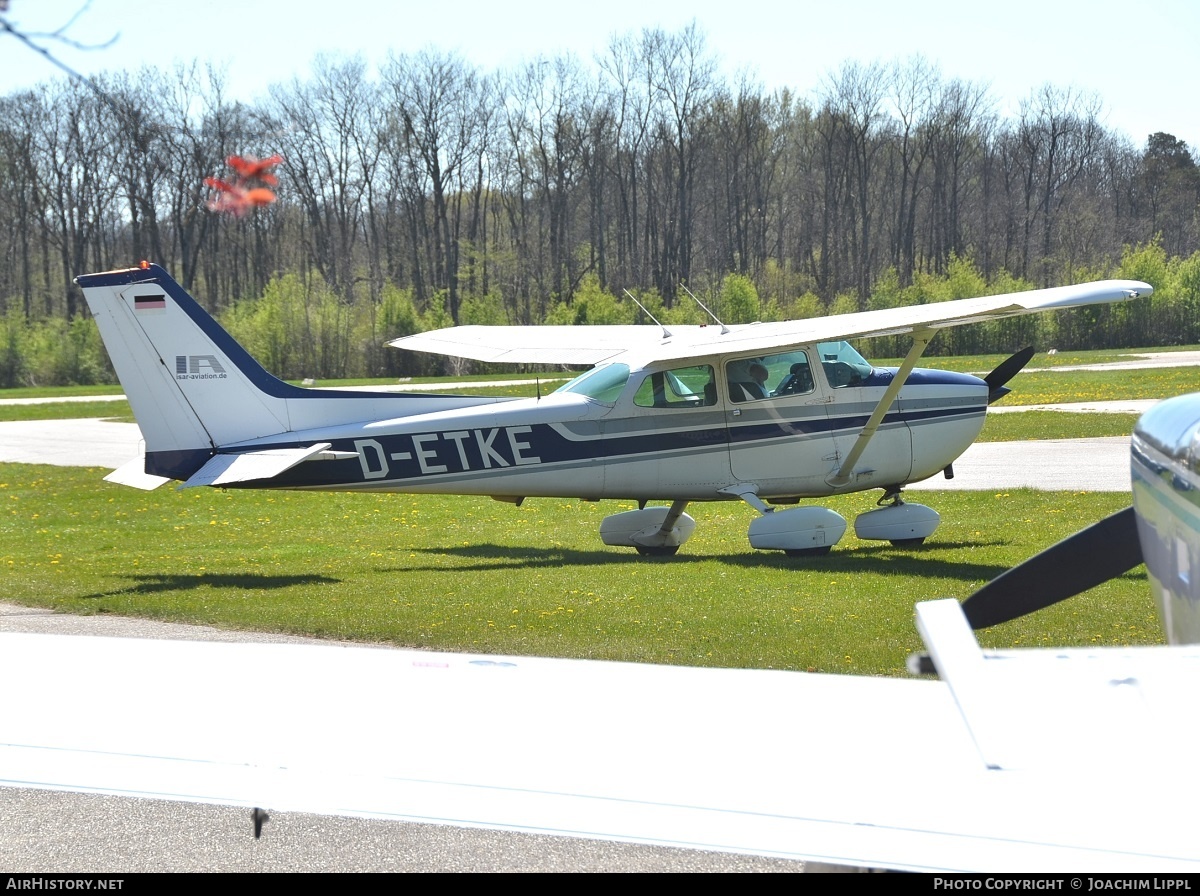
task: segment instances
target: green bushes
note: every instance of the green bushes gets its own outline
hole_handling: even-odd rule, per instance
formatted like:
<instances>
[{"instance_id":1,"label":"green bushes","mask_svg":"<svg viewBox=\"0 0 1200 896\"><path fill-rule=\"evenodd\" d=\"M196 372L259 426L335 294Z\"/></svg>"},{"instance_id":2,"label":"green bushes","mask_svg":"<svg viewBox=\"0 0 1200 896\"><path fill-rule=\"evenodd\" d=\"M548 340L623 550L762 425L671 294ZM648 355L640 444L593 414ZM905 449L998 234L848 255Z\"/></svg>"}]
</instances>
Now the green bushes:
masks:
<instances>
[{"instance_id":1,"label":"green bushes","mask_svg":"<svg viewBox=\"0 0 1200 896\"><path fill-rule=\"evenodd\" d=\"M28 321L20 314L12 313L0 318L0 389L24 386L85 385L117 382L93 320L83 318Z\"/></svg>"},{"instance_id":2,"label":"green bushes","mask_svg":"<svg viewBox=\"0 0 1200 896\"><path fill-rule=\"evenodd\" d=\"M410 291L386 284L375 298L349 302L337 295L319 275L290 273L271 279L259 297L240 300L220 315L221 322L270 372L289 380L424 376L467 372L472 365L386 347L389 340L451 324L442 293L433 295L427 307L418 307ZM1127 248L1115 270L1079 270L1075 282L1112 277L1149 281L1156 291L1150 299L947 329L930 347L928 355L1006 353L1030 344L1044 351L1200 344L1200 252L1186 258L1169 257L1158 242ZM12 312L0 319L0 387L113 383L116 379L91 318L27 320ZM761 285L745 275L729 274L703 300L728 323L796 319L858 311L857 297L845 293L826 303L809 291L799 296L762 291L786 286L787 277L764 277ZM944 274L919 273L907 287L889 270L878 280L869 303L870 310L893 308L1029 289L1032 285L1004 273L988 283L969 258L952 258ZM576 325L649 323L637 306L601 284L593 273L584 277L571 297L555 302L543 323ZM490 293L462 296L459 315L463 324L509 324L511 314L501 295ZM696 304L682 295L668 308L657 292L640 292L640 301L665 324L702 323L709 318ZM899 357L908 350L907 336L876 338L869 350L873 356Z\"/></svg>"}]
</instances>

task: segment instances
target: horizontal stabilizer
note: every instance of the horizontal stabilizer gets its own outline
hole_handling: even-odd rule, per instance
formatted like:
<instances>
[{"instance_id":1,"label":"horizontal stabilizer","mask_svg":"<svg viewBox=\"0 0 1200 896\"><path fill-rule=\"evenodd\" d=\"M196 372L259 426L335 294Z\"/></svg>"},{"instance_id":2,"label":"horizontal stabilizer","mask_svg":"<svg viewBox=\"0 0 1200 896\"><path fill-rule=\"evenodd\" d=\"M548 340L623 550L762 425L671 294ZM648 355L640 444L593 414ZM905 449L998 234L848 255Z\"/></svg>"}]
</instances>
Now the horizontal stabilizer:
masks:
<instances>
[{"instance_id":1,"label":"horizontal stabilizer","mask_svg":"<svg viewBox=\"0 0 1200 896\"><path fill-rule=\"evenodd\" d=\"M129 486L147 491L153 490L171 480L167 478L151 474L145 472L145 455L142 454L126 463L106 476L104 480L112 483Z\"/></svg>"},{"instance_id":2,"label":"horizontal stabilizer","mask_svg":"<svg viewBox=\"0 0 1200 896\"><path fill-rule=\"evenodd\" d=\"M203 486L218 486L247 481L269 479L279 475L300 463L312 459L325 459L320 457L331 447L329 443L319 443L310 447L273 449L235 454L219 454L213 457L179 488Z\"/></svg>"}]
</instances>

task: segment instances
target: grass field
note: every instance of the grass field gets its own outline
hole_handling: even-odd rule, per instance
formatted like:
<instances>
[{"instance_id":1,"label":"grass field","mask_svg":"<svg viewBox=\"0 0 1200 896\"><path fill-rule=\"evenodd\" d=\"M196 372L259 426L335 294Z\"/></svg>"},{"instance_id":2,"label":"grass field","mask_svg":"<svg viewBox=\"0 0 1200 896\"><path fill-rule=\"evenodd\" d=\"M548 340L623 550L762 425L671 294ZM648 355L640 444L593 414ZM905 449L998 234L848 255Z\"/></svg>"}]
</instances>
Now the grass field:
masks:
<instances>
[{"instance_id":1,"label":"grass field","mask_svg":"<svg viewBox=\"0 0 1200 896\"><path fill-rule=\"evenodd\" d=\"M899 674L906 655L921 646L912 622L913 603L930 597L963 597L999 572L1128 501L1120 494L942 492L930 501L943 515L943 525L927 545L912 552L854 539L852 531L828 558L801 561L750 549L744 533L753 513L740 503L693 505L699 530L676 558L651 559L600 544L597 532L601 517L624 507L617 501L596 505L566 500L531 500L520 508L478 498L161 489L148 494L103 483L98 470L6 465L0 467L0 565L7 570L5 596L12 601L77 613L107 613L443 649L707 665ZM1159 629L1141 572L1107 584L1089 595L985 633L984 642L993 645L1154 643ZM827 502L848 517L873 506L868 493Z\"/></svg>"},{"instance_id":2,"label":"grass field","mask_svg":"<svg viewBox=\"0 0 1200 896\"><path fill-rule=\"evenodd\" d=\"M162 489L147 493L103 483L101 470L0 464L0 559L6 600L68 612L117 614L441 649L740 667L777 668L901 675L906 655L922 646L913 624L913 603L933 597L965 597L994 575L1129 502L1124 494L1044 492L940 492L923 499L942 513L943 525L925 547L907 551L855 539L852 530L828 558L799 560L749 548L745 531L754 512L739 502L691 505L698 532L675 558L647 558L601 544L597 531L602 517L633 505L541 499L517 507L479 498ZM1141 568L1082 597L981 634L983 643L995 647L1158 643L1159 627ZM1155 397L1195 391L1200 368L1112 372L1038 373L1018 377L1008 404ZM1028 412L990 416L983 435L989 441L1129 434L1134 415ZM0 406L4 420L128 415L128 404L121 401ZM822 502L850 518L874 505L874 492ZM987 369L989 359L956 359L961 369ZM512 386L507 394L533 394L533 387Z\"/></svg>"}]
</instances>

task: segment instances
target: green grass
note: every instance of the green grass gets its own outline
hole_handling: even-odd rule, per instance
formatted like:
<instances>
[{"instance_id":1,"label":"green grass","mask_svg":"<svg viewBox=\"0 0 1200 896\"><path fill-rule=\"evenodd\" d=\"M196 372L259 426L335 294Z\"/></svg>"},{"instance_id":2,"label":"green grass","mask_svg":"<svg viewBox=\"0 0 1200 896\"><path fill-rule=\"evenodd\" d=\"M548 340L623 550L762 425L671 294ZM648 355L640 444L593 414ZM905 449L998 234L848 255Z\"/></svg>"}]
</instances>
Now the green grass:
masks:
<instances>
[{"instance_id":1,"label":"green grass","mask_svg":"<svg viewBox=\"0 0 1200 896\"><path fill-rule=\"evenodd\" d=\"M116 614L440 649L723 666L900 675L906 655L922 648L911 617L914 602L940 596L963 598L993 576L1129 501L1120 494L939 492L922 499L919 486L908 494L939 509L944 523L927 545L912 552L856 539L851 531L829 557L801 561L749 548L745 531L754 513L740 503L691 505L700 527L677 557L652 559L600 544L597 529L603 516L632 505L542 499L517 507L477 498L162 489L148 493L105 484L102 471L4 464L0 469L0 555L5 599L66 612ZM1141 569L1072 600L981 634L982 643L992 647L1158 643L1160 630ZM1015 378L1009 404L1162 397L1196 390L1200 369L1028 374ZM1027 412L989 416L982 438L989 441L1130 434L1134 415ZM117 401L0 407L0 420L129 416L128 403ZM873 493L824 501L849 519L872 506ZM1003 359L930 359L930 365L981 371ZM475 392L519 396L535 394L533 385L472 388ZM113 387L35 391L53 395L109 394ZM1054 357L1057 363L1094 363L1098 352ZM35 397L30 390L8 390L1 397Z\"/></svg>"},{"instance_id":2,"label":"green grass","mask_svg":"<svg viewBox=\"0 0 1200 896\"><path fill-rule=\"evenodd\" d=\"M631 505L540 499L517 507L479 498L162 489L147 493L103 483L100 470L5 465L0 472L0 569L5 569L5 599L75 613L106 613L441 649L703 665L899 675L907 654L921 648L913 623L913 603L930 597L964 597L996 574L1129 501L1121 494L939 492L924 499L943 514L943 525L926 546L910 552L856 539L852 533L825 559L797 560L749 548L745 532L754 512L739 503L691 505L698 531L676 558L641 558L630 550L603 547L596 532L603 516ZM984 633L989 646L1155 643L1159 632L1143 572L1108 583L1085 596ZM849 518L873 506L872 493L823 501Z\"/></svg>"},{"instance_id":3,"label":"green grass","mask_svg":"<svg viewBox=\"0 0 1200 896\"><path fill-rule=\"evenodd\" d=\"M133 422L134 418L128 401L123 399L114 401L56 402L27 405L0 405L0 422L40 420L51 420L93 418L102 418Z\"/></svg>"},{"instance_id":4,"label":"green grass","mask_svg":"<svg viewBox=\"0 0 1200 896\"><path fill-rule=\"evenodd\" d=\"M1009 384L1014 391L1003 400L1012 405L1063 403L1086 401L1161 399L1200 390L1200 367L1181 367L1177 368L1157 368L1114 371L1028 372L1017 376Z\"/></svg>"},{"instance_id":5,"label":"green grass","mask_svg":"<svg viewBox=\"0 0 1200 896\"><path fill-rule=\"evenodd\" d=\"M989 442L1128 436L1133 432L1138 414L1071 413L1052 411L1025 411L1018 413L988 415L978 441Z\"/></svg>"},{"instance_id":6,"label":"green grass","mask_svg":"<svg viewBox=\"0 0 1200 896\"><path fill-rule=\"evenodd\" d=\"M1036 353L1026 367L1026 371L1054 369L1058 367L1131 361L1142 355L1153 353L1199 351L1200 346L1183 346L1156 347L1058 352L1052 355L1042 351ZM955 355L938 355L926 354L920 362L921 366L974 373L987 373L1008 358L1011 354ZM886 359L867 355L876 366L899 366L901 358ZM869 351L870 340L865 343Z\"/></svg>"},{"instance_id":7,"label":"green grass","mask_svg":"<svg viewBox=\"0 0 1200 896\"><path fill-rule=\"evenodd\" d=\"M31 398L44 398L97 395L108 395L121 394L121 389L119 385L109 384L73 386L29 387L0 388L0 398L8 399Z\"/></svg>"}]
</instances>

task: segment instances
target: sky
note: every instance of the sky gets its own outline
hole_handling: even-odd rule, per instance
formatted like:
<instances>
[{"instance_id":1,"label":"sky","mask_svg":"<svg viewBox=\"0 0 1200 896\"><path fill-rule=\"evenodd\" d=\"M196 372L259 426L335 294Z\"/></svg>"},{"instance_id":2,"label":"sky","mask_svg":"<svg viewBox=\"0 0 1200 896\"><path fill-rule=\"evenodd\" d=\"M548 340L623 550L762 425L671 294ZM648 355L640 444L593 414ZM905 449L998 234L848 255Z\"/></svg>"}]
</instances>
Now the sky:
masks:
<instances>
[{"instance_id":1,"label":"sky","mask_svg":"<svg viewBox=\"0 0 1200 896\"><path fill-rule=\"evenodd\" d=\"M462 1L362 0L263 2L256 0L90 0L9 0L8 22L27 32L53 32L83 9L66 34L84 44L116 39L107 48L84 51L42 41L63 61L84 74L149 65L169 69L176 61L207 60L226 67L230 93L248 101L264 95L270 84L306 76L317 53L362 54L367 63L382 63L389 52L410 53L431 47L456 52L486 72L570 51L586 61L604 50L613 35L638 34L644 27L676 31L695 20L730 83L745 73L767 90L783 87L810 97L849 61L884 63L920 55L936 66L944 78L987 84L1001 114L1015 117L1021 102L1046 83L1100 97L1104 125L1127 135L1140 149L1151 132L1166 131L1185 141L1200 156L1200 3L1186 0L1007 0L985 4L963 0L857 0L841 5L822 0L782 0L769 4L732 0L611 0L585 5L556 0ZM60 77L58 68L8 35L0 34L0 93Z\"/></svg>"}]
</instances>

